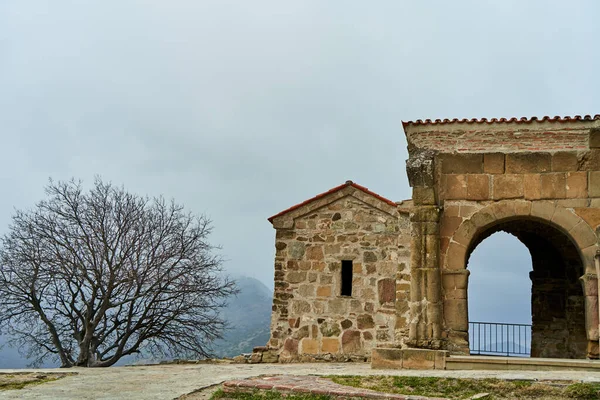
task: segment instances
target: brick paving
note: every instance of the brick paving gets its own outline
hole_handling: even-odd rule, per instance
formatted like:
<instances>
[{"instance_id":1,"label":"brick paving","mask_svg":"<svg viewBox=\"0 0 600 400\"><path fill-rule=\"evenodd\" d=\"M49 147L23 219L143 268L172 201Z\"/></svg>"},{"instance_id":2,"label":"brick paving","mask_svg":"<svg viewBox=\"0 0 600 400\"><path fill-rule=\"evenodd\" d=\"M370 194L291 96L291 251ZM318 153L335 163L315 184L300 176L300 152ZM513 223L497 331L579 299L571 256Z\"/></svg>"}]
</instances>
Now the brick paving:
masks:
<instances>
[{"instance_id":1,"label":"brick paving","mask_svg":"<svg viewBox=\"0 0 600 400\"><path fill-rule=\"evenodd\" d=\"M282 375L275 376L266 376L258 377L242 380L234 380L223 382L223 390L225 393L242 392L252 392L256 390L274 390L286 394L301 394L328 395L335 398L345 399L354 398L397 400L445 400L440 398L384 393L371 390L346 386L335 383L329 379L316 376Z\"/></svg>"}]
</instances>

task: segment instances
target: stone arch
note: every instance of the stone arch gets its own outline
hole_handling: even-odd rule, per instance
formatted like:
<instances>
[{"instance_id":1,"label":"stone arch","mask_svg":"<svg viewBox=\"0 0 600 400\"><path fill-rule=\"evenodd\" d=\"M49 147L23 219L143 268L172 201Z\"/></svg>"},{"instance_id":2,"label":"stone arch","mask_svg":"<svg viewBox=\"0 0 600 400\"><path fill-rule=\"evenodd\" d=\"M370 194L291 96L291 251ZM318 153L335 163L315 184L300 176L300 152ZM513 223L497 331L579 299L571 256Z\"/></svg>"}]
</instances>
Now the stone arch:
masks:
<instances>
[{"instance_id":1,"label":"stone arch","mask_svg":"<svg viewBox=\"0 0 600 400\"><path fill-rule=\"evenodd\" d=\"M529 224L547 227L549 231L556 231L553 237L562 237L563 245L571 248L569 257L581 266L577 273L582 285L579 289L583 294L585 301L585 333L588 341L598 340L598 314L595 308L597 303L597 283L595 273L594 256L598 248L598 237L587 223L573 212L552 201L538 201L511 200L492 203L478 210L467 219L463 220L452 236L446 252L442 255L442 288L444 299L444 322L448 337L448 349L457 353L468 353L468 305L467 292L469 272L467 268L469 255L479 243L493 233L506 227L514 227L520 224ZM531 250L532 245L525 240L519 238ZM531 275L533 281L536 276Z\"/></svg>"}]
</instances>

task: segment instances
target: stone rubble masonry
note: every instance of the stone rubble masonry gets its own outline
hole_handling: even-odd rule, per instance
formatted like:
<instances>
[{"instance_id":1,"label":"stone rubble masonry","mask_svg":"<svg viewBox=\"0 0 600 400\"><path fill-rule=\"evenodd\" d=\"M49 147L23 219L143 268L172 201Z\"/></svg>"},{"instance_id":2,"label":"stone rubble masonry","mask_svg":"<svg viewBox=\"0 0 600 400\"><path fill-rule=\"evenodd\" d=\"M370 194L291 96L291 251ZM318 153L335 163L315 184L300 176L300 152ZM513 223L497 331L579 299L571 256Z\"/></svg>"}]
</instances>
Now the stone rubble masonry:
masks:
<instances>
[{"instance_id":1,"label":"stone rubble masonry","mask_svg":"<svg viewBox=\"0 0 600 400\"><path fill-rule=\"evenodd\" d=\"M348 187L318 200L319 207L310 204L273 219L274 226L280 226L276 231L275 288L269 347L277 352L279 362L304 362L323 360L369 359L373 348L378 345L402 346L408 334L407 322L409 313L408 300L410 296L410 272L409 259L410 225L408 213L397 206L392 206L352 187ZM352 260L352 296L341 296L341 260Z\"/></svg>"}]
</instances>

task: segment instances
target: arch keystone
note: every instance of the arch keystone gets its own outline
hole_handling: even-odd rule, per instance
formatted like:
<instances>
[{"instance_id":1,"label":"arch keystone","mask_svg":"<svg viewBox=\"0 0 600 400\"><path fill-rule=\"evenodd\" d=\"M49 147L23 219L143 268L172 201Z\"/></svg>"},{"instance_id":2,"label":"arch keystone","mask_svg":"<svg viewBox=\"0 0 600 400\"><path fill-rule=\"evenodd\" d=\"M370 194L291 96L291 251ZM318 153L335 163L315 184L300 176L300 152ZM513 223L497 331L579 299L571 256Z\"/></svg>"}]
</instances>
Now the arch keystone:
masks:
<instances>
[{"instance_id":1,"label":"arch keystone","mask_svg":"<svg viewBox=\"0 0 600 400\"><path fill-rule=\"evenodd\" d=\"M544 220L551 221L553 215L555 211L556 206L553 201L536 201L532 202L531 209L531 216L539 218Z\"/></svg>"}]
</instances>

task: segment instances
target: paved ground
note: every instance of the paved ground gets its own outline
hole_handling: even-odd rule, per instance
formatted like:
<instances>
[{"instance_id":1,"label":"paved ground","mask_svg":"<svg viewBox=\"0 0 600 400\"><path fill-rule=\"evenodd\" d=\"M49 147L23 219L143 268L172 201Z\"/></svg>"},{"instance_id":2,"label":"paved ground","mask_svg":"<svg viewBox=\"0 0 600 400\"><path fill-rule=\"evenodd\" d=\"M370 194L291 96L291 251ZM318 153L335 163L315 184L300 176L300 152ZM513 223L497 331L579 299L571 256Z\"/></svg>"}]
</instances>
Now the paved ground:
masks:
<instances>
[{"instance_id":1,"label":"paved ground","mask_svg":"<svg viewBox=\"0 0 600 400\"><path fill-rule=\"evenodd\" d=\"M564 371L448 371L372 370L369 363L323 363L321 364L201 364L119 367L100 369L73 368L66 371L79 373L53 382L20 390L0 391L0 399L145 399L173 399L190 392L229 380L242 379L262 375L288 374L293 375L374 375L381 374L392 375L454 377L477 378L494 377L505 379L575 380L600 382L600 372ZM35 370L47 372L65 372L65 370ZM16 370L0 370L0 373L10 373Z\"/></svg>"}]
</instances>

